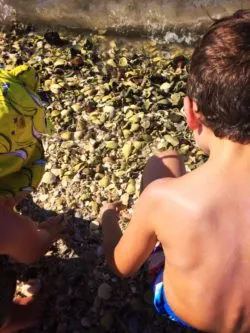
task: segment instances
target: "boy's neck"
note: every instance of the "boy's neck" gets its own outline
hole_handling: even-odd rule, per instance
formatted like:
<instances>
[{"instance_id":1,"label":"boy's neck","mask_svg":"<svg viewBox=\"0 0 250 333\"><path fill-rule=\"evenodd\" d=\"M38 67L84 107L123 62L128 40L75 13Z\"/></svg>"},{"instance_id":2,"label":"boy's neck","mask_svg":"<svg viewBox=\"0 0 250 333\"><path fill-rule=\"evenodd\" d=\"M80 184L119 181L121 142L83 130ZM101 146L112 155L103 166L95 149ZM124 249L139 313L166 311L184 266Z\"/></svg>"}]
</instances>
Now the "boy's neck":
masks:
<instances>
[{"instance_id":1,"label":"boy's neck","mask_svg":"<svg viewBox=\"0 0 250 333\"><path fill-rule=\"evenodd\" d=\"M243 144L236 142L234 142L228 139L222 139L215 137L213 137L209 145L209 152L210 160L220 164L225 165L230 164L230 166L236 166L237 168L241 166L246 167L250 170L250 144Z\"/></svg>"}]
</instances>

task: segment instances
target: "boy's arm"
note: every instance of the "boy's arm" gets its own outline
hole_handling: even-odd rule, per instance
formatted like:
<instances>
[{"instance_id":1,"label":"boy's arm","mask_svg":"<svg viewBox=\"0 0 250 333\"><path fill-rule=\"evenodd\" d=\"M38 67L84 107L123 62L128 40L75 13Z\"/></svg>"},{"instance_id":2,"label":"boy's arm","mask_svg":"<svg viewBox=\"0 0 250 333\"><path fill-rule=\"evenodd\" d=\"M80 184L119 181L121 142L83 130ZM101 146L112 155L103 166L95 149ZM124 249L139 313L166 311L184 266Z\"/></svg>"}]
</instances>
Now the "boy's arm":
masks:
<instances>
[{"instance_id":1,"label":"boy's arm","mask_svg":"<svg viewBox=\"0 0 250 333\"><path fill-rule=\"evenodd\" d=\"M150 255L153 250L157 240L155 233L152 216L152 212L156 209L154 185L149 185L138 200L131 220L123 235L118 223L119 215L115 204L107 204L102 210L102 216L101 220L103 233L103 246L107 262L116 273L121 276L129 276L137 272Z\"/></svg>"},{"instance_id":2,"label":"boy's arm","mask_svg":"<svg viewBox=\"0 0 250 333\"><path fill-rule=\"evenodd\" d=\"M63 225L59 222L59 217L51 219L50 221L43 223L38 227L33 221L26 217L19 215L8 209L1 207L0 210L0 254L7 255L9 256L18 262L29 264L33 263L40 259L49 249L56 238L58 238L59 234L63 229Z\"/></svg>"}]
</instances>

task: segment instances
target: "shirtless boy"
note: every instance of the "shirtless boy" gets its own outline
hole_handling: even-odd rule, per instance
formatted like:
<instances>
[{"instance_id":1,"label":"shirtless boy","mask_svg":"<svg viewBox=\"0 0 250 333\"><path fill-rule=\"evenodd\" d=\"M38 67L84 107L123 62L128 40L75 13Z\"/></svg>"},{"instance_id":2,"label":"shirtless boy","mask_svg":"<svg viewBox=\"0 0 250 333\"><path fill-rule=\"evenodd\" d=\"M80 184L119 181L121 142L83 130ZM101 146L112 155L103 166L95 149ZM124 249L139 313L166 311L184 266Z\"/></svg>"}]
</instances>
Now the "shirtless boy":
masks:
<instances>
[{"instance_id":1,"label":"shirtless boy","mask_svg":"<svg viewBox=\"0 0 250 333\"><path fill-rule=\"evenodd\" d=\"M232 16L215 23L205 35L196 48L192 57L188 85L187 96L184 100L184 105L187 123L194 135L196 142L209 156L208 161L193 172L185 174L184 166L180 157L174 152L161 153L151 158L146 166L142 181L142 194L138 200L129 226L123 236L118 223L120 210L116 204L108 204L102 208L101 219L104 241L104 249L107 261L117 274L125 277L135 274L148 258L154 293L154 303L157 310L184 325L208 332L237 333L250 332L250 167L250 11L239 11ZM166 258L162 268L158 265L160 261L160 248L154 248L159 240L161 244ZM152 276L156 270L156 277Z\"/></svg>"},{"instance_id":2,"label":"shirtless boy","mask_svg":"<svg viewBox=\"0 0 250 333\"><path fill-rule=\"evenodd\" d=\"M39 302L34 302L28 298L17 299L13 301L16 285L16 279L14 274L3 265L3 256L8 256L18 262L28 264L35 262L48 251L54 241L58 238L63 228L63 224L60 218L52 218L38 226L31 220L14 212L13 208L20 200L37 187L43 175L45 163L43 155L43 149L40 137L42 133L47 133L47 129L44 111L39 98L36 92L40 81L32 68L22 65L9 72L0 68L0 333L11 333L35 324L39 318Z\"/></svg>"}]
</instances>

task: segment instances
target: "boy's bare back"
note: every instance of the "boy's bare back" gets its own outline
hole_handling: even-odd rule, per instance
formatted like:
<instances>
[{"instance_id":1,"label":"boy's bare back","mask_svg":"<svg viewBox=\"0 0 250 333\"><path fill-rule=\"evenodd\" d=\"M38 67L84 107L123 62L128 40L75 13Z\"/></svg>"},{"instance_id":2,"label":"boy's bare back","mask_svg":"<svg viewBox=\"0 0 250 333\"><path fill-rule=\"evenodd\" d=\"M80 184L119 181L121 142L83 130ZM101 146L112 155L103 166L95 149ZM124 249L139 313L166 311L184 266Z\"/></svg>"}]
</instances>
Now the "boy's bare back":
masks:
<instances>
[{"instance_id":1,"label":"boy's bare back","mask_svg":"<svg viewBox=\"0 0 250 333\"><path fill-rule=\"evenodd\" d=\"M155 227L157 237L162 244L166 256L164 276L164 283L166 296L174 312L191 325L210 332L250 332L250 286L249 281L250 267L250 189L248 185L250 181L250 166L245 168L245 158L238 162L236 156L235 163L229 159L219 165L217 163L209 162L198 170L179 178L158 180L150 186L149 191L153 191L157 206L152 212L152 222ZM144 206L148 205L147 198L145 197Z\"/></svg>"}]
</instances>

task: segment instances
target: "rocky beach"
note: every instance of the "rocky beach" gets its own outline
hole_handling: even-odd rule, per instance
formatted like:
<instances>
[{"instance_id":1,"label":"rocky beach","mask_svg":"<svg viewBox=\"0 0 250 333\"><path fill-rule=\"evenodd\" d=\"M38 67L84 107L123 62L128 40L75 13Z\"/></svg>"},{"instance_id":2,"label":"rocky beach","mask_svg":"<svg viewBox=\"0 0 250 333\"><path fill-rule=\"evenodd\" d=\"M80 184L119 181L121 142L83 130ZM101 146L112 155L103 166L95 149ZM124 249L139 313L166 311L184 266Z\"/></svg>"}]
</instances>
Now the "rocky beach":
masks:
<instances>
[{"instance_id":1,"label":"rocky beach","mask_svg":"<svg viewBox=\"0 0 250 333\"><path fill-rule=\"evenodd\" d=\"M101 206L108 201L121 200L124 208L121 214L121 225L125 229L139 193L141 174L147 159L157 151L175 149L185 157L187 172L203 163L206 158L196 147L185 122L182 106L191 49L160 43L153 39L133 40L127 41L106 35L105 30L87 34L59 34L55 31L39 32L25 24L15 24L7 30L3 29L0 35L0 64L8 69L25 62L36 68L41 78L41 94L52 129L52 135L43 138L47 161L46 171L39 189L18 207L20 213L31 217L39 223L52 215L63 214L68 221L68 230L63 240L58 241L38 264L28 267L14 265L21 281L36 279L41 285L41 290L47 299L44 320L40 327L26 332L77 333L86 332L93 333L116 332L120 333L189 332L155 313L152 303L150 290L145 269L141 270L135 277L128 279L117 278L108 268L103 257L101 234L98 222L98 214Z\"/></svg>"}]
</instances>

